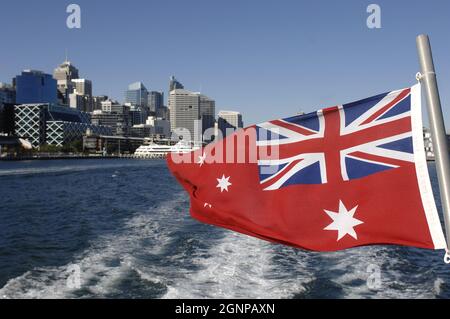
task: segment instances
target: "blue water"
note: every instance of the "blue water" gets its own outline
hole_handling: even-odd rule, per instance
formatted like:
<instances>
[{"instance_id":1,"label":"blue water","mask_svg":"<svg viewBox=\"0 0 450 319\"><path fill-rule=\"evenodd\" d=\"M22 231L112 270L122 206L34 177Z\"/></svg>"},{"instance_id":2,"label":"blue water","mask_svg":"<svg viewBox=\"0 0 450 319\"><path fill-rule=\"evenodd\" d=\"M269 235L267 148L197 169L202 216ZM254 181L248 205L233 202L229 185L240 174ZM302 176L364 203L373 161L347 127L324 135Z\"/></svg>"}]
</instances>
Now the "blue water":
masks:
<instances>
[{"instance_id":1,"label":"blue water","mask_svg":"<svg viewBox=\"0 0 450 319\"><path fill-rule=\"evenodd\" d=\"M199 223L191 219L188 214L189 201L186 195L169 173L163 161L113 160L70 160L62 161L0 162L0 298L450 298L450 266L443 264L443 252L396 247L366 247L335 253L312 253L269 243ZM434 167L430 166L432 179L436 188Z\"/></svg>"}]
</instances>

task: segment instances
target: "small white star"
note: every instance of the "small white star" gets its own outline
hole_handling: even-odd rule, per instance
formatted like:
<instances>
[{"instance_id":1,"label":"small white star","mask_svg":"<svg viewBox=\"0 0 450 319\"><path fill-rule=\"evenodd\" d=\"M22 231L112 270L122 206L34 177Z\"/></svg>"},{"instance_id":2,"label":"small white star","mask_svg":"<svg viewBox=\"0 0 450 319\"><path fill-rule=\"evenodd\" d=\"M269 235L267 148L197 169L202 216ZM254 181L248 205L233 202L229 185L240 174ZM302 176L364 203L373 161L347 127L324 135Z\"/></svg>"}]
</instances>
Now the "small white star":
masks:
<instances>
[{"instance_id":1,"label":"small white star","mask_svg":"<svg viewBox=\"0 0 450 319\"><path fill-rule=\"evenodd\" d=\"M228 187L232 185L229 181L231 177L225 177L225 175L223 175L223 177L219 179L217 179L218 183L217 188L220 188L221 190L221 192L226 191L228 192Z\"/></svg>"},{"instance_id":2,"label":"small white star","mask_svg":"<svg viewBox=\"0 0 450 319\"><path fill-rule=\"evenodd\" d=\"M198 157L199 159L200 160L196 163L200 165L201 168L204 164L207 156L206 157L206 153L203 153L203 155Z\"/></svg>"},{"instance_id":3,"label":"small white star","mask_svg":"<svg viewBox=\"0 0 450 319\"><path fill-rule=\"evenodd\" d=\"M328 215L333 221L333 223L326 227L324 230L331 230L338 231L338 237L337 241L339 241L347 235L349 235L357 240L358 238L354 228L359 225L363 224L363 222L353 217L357 210L358 206L349 211L347 210L341 200L339 206L339 211L338 213L325 210Z\"/></svg>"},{"instance_id":4,"label":"small white star","mask_svg":"<svg viewBox=\"0 0 450 319\"><path fill-rule=\"evenodd\" d=\"M204 206L204 208L210 208L211 210L212 206L212 205L208 203L205 203Z\"/></svg>"}]
</instances>

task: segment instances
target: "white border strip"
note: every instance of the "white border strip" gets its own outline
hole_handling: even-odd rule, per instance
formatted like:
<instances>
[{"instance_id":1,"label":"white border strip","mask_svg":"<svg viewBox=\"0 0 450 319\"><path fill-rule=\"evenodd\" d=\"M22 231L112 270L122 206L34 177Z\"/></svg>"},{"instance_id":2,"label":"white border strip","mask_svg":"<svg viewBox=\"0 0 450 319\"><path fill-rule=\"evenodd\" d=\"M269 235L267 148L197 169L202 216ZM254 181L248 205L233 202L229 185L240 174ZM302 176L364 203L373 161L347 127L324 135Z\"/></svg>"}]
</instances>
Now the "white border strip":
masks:
<instances>
[{"instance_id":1,"label":"white border strip","mask_svg":"<svg viewBox=\"0 0 450 319\"><path fill-rule=\"evenodd\" d=\"M422 109L421 104L422 104L421 87L420 83L411 87L411 114L412 124L413 140L416 172L423 206L434 246L436 250L441 249L446 249L447 246L440 221L434 198L427 165L424 142L423 131Z\"/></svg>"}]
</instances>

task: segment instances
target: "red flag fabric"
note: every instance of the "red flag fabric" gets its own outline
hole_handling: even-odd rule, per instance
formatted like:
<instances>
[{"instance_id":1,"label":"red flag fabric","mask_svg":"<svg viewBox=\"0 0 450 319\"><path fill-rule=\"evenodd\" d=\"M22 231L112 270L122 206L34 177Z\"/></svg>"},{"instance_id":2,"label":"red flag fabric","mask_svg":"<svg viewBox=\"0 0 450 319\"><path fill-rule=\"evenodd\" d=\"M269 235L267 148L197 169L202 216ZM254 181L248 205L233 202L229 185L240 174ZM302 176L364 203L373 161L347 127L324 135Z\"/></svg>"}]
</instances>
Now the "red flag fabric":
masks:
<instances>
[{"instance_id":1,"label":"red flag fabric","mask_svg":"<svg viewBox=\"0 0 450 319\"><path fill-rule=\"evenodd\" d=\"M272 121L240 130L222 140L188 154L172 154L167 158L169 169L190 195L192 217L204 223L214 225L273 242L316 251L335 251L358 246L381 244L393 244L432 249L445 249L446 245L431 188L424 148L421 103L421 89L419 84L409 88L390 92L355 102L285 119Z\"/></svg>"}]
</instances>

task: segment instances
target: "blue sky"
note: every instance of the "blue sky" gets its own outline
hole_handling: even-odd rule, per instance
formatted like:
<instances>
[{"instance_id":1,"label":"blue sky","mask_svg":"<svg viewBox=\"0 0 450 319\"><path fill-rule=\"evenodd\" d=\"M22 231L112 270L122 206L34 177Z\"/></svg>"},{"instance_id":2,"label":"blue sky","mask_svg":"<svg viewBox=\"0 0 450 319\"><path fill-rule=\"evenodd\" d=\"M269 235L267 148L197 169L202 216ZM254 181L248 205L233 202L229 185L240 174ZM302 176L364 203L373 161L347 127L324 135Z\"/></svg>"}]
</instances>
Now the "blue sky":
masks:
<instances>
[{"instance_id":1,"label":"blue sky","mask_svg":"<svg viewBox=\"0 0 450 319\"><path fill-rule=\"evenodd\" d=\"M105 94L123 101L123 92L130 83L141 80L151 90L167 90L169 76L174 75L190 90L202 92L216 100L217 110L228 109L242 111L246 125L344 103L413 84L418 67L415 38L419 33L428 33L431 37L446 120L450 128L450 111L446 108L450 103L450 0L418 1L361 1L357 0L337 1L317 0L313 1L199 0L165 0L159 1L139 0L117 1L95 0L53 0L31 1L16 0L2 2L0 65L0 81L8 82L23 69L30 68L51 72L64 59L67 48L70 60L80 69L81 76L93 80L94 94ZM82 11L82 29L72 31L66 27L66 6L71 3L80 4ZM371 3L378 3L382 9L382 30L372 30L366 27L366 8Z\"/></svg>"}]
</instances>

